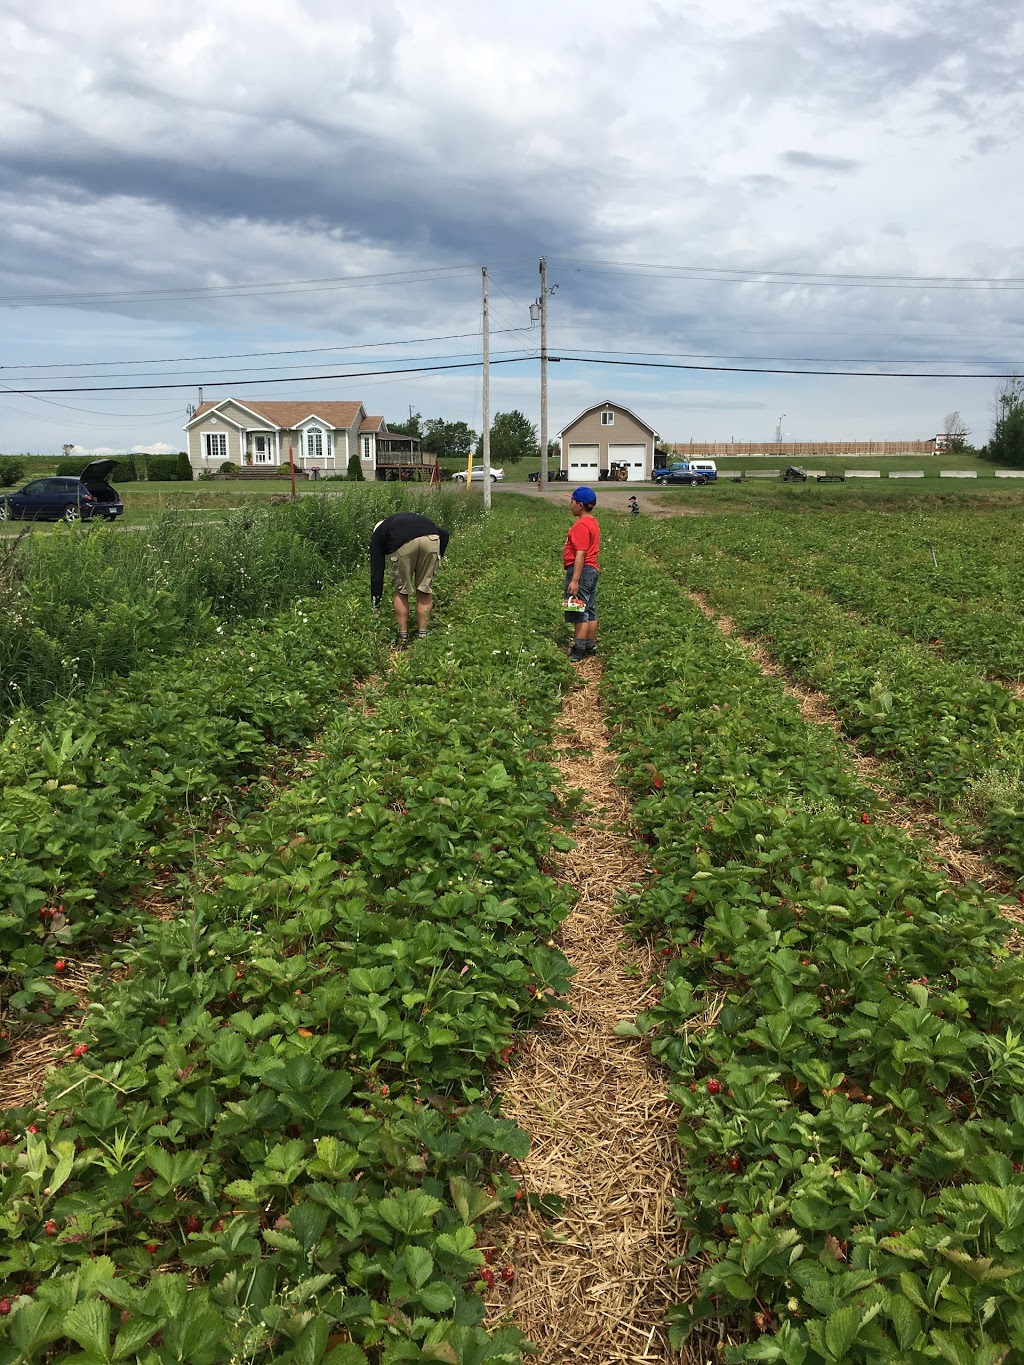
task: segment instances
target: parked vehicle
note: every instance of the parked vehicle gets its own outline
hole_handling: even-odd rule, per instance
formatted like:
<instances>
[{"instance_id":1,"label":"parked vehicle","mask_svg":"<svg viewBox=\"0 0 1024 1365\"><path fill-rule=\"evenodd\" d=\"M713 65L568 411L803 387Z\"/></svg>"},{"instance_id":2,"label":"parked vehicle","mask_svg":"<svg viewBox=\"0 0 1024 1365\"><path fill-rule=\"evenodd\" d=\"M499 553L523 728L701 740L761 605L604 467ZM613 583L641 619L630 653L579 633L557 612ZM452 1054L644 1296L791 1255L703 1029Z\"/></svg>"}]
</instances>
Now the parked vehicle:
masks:
<instances>
[{"instance_id":1,"label":"parked vehicle","mask_svg":"<svg viewBox=\"0 0 1024 1365\"><path fill-rule=\"evenodd\" d=\"M807 480L807 472L803 467L791 465L786 468L783 474L782 478L784 482L803 481Z\"/></svg>"},{"instance_id":2,"label":"parked vehicle","mask_svg":"<svg viewBox=\"0 0 1024 1365\"><path fill-rule=\"evenodd\" d=\"M490 471L490 476L491 482L504 481L504 476L503 469L492 467ZM484 471L482 466L473 466L471 477L472 481L482 481L484 477ZM453 481L458 481L465 482L466 478L466 470L460 470L453 473L451 477Z\"/></svg>"},{"instance_id":3,"label":"parked vehicle","mask_svg":"<svg viewBox=\"0 0 1024 1365\"><path fill-rule=\"evenodd\" d=\"M671 484L676 483L691 486L701 486L717 479L717 467L713 461L686 461L676 463L665 469L654 470L652 477L656 484Z\"/></svg>"},{"instance_id":4,"label":"parked vehicle","mask_svg":"<svg viewBox=\"0 0 1024 1365\"><path fill-rule=\"evenodd\" d=\"M0 495L0 521L17 519L32 520L62 520L69 523L101 517L114 522L124 511L120 495L107 479L117 462L108 458L88 463L79 476L57 476L34 479L19 490Z\"/></svg>"},{"instance_id":5,"label":"parked vehicle","mask_svg":"<svg viewBox=\"0 0 1024 1365\"><path fill-rule=\"evenodd\" d=\"M554 470L549 472L548 477L548 482L566 482L568 478L567 470ZM529 473L528 477L529 481L538 483L540 479L540 470Z\"/></svg>"}]
</instances>

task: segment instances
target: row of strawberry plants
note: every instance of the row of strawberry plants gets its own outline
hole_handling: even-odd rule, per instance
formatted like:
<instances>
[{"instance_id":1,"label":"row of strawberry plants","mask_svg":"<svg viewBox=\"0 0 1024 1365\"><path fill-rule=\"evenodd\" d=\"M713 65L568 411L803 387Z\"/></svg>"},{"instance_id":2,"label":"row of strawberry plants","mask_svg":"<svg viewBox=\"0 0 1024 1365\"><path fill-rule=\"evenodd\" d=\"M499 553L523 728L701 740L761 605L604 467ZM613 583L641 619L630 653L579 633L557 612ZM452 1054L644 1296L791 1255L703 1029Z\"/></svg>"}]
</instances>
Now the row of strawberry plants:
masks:
<instances>
[{"instance_id":1,"label":"row of strawberry plants","mask_svg":"<svg viewBox=\"0 0 1024 1365\"><path fill-rule=\"evenodd\" d=\"M961 661L978 672L1015 679L1021 673L1024 627L1019 596L1020 570L1000 559L994 564L993 546L1000 544L1001 522L988 527L990 539L986 547L963 543L965 519L950 519L940 534L941 557L933 568L925 542L912 519L899 519L905 543L896 547L877 537L878 516L868 526L845 519L791 519L786 522L736 518L710 545L706 533L687 538L702 558L710 553L734 557L768 575L782 590L821 593L846 608L913 640L930 645L945 658ZM966 604L962 572L946 564L954 544L976 572ZM987 583L979 582L988 568Z\"/></svg>"},{"instance_id":2,"label":"row of strawberry plants","mask_svg":"<svg viewBox=\"0 0 1024 1365\"><path fill-rule=\"evenodd\" d=\"M153 524L126 534L122 528L89 524L32 533L0 557L0 592L4 600L4 629L0 636L0 716L14 712L20 704L41 705L53 696L85 695L102 679L136 670L158 655L165 659L213 638L217 627L262 619L340 582L362 564L374 522L419 500L411 489L395 484L364 484L300 499L284 506L228 510L222 522L196 521L187 509L167 513ZM473 502L453 493L430 492L430 514L454 533L477 518Z\"/></svg>"},{"instance_id":3,"label":"row of strawberry plants","mask_svg":"<svg viewBox=\"0 0 1024 1365\"><path fill-rule=\"evenodd\" d=\"M494 1075L523 1029L566 988L568 967L551 938L569 899L544 870L552 849L569 847L549 822L560 814L550 768L533 756L548 738L570 667L539 624L538 574L523 561L524 535L507 524L490 547L501 551L460 601L459 623L443 624L326 726L305 776L203 853L178 920L149 924L120 956L120 974L89 1009L69 1064L58 1072L42 1110L10 1113L0 1159L5 1247L0 1273L9 1313L0 1326L0 1365L47 1359L217 1362L238 1359L361 1365L423 1359L483 1364L520 1359L522 1337L513 1329L484 1333L478 1286L493 1275L475 1241L477 1220L523 1195L505 1163L526 1153L527 1138L501 1117L491 1095Z\"/></svg>"},{"instance_id":4,"label":"row of strawberry plants","mask_svg":"<svg viewBox=\"0 0 1024 1365\"><path fill-rule=\"evenodd\" d=\"M624 904L638 932L662 937L664 964L656 1005L634 1025L675 1076L686 1187L677 1209L690 1235L688 1254L705 1262L699 1296L673 1313L677 1342L708 1318L721 1321L746 1343L727 1350L726 1359L836 1365L840 1362L999 1362L1024 1353L1024 1100L1024 1047L1017 1027L1024 998L1024 964L1004 948L1006 929L993 902L951 886L902 832L878 821L876 797L852 774L837 736L803 721L794 702L695 610L680 612L678 591L640 557L626 564L605 600L605 639L612 638L603 689L654 872Z\"/></svg>"},{"instance_id":5,"label":"row of strawberry plants","mask_svg":"<svg viewBox=\"0 0 1024 1365\"><path fill-rule=\"evenodd\" d=\"M0 1057L13 1040L17 1024L50 1021L76 1001L61 985L67 963L106 944L124 929L125 900L173 867L191 861L195 845L212 824L237 817L265 799L277 770L316 733L340 695L385 660L386 630L374 628L361 580L299 602L265 624L216 633L214 643L140 671L84 697L52 704L35 713L24 707L9 725L0 745L0 901ZM472 578L488 546L486 535L461 538L439 593L442 600Z\"/></svg>"},{"instance_id":6,"label":"row of strawberry plants","mask_svg":"<svg viewBox=\"0 0 1024 1365\"><path fill-rule=\"evenodd\" d=\"M308 740L322 722L330 703L383 656L373 629L338 631L337 620L354 614L358 593L353 586L298 605L262 628L245 628L169 668L152 668L82 698L48 706L40 715L23 710L9 725L0 748L3 806L0 812L0 1004L7 1023L52 1018L75 999L61 987L59 961L93 951L122 929L125 896L151 882L158 871L189 857L193 843L214 815L246 808L248 788L288 750Z\"/></svg>"},{"instance_id":7,"label":"row of strawberry plants","mask_svg":"<svg viewBox=\"0 0 1024 1365\"><path fill-rule=\"evenodd\" d=\"M1021 727L1022 703L1006 688L978 677L968 667L937 658L931 650L900 639L881 626L857 620L827 599L775 578L763 562L752 576L750 566L734 559L695 559L693 549L678 538L658 551L681 581L698 583L718 611L732 617L742 630L763 639L773 656L795 676L829 696L839 712L845 732L870 751L894 760L903 771L908 796L926 798L957 819L970 839L988 845L994 856L1018 875L1024 875L1024 735Z\"/></svg>"},{"instance_id":8,"label":"row of strawberry plants","mask_svg":"<svg viewBox=\"0 0 1024 1365\"><path fill-rule=\"evenodd\" d=\"M899 592L937 591L964 607L1005 610L1015 618L1020 614L1019 580L1024 566L1024 553L1018 532L1019 516L1013 509L978 509L930 514L895 512L780 517L776 514L746 514L691 526L695 541L709 549L720 545L730 551L762 557L776 556L794 565L807 564L806 581L813 581L817 562L832 562L885 575Z\"/></svg>"}]
</instances>

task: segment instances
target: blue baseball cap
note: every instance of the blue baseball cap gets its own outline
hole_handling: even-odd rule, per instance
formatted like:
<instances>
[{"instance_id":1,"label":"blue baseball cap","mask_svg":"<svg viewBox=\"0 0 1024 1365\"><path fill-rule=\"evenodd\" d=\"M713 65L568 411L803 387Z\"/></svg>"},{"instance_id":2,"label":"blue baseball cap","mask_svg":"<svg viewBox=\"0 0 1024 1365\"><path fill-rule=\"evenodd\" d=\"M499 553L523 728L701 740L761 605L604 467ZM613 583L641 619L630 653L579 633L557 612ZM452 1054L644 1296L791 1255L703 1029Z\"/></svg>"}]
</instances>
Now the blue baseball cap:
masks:
<instances>
[{"instance_id":1,"label":"blue baseball cap","mask_svg":"<svg viewBox=\"0 0 1024 1365\"><path fill-rule=\"evenodd\" d=\"M580 486L570 496L571 500L587 507L592 507L596 505L597 497L593 490L586 486Z\"/></svg>"}]
</instances>

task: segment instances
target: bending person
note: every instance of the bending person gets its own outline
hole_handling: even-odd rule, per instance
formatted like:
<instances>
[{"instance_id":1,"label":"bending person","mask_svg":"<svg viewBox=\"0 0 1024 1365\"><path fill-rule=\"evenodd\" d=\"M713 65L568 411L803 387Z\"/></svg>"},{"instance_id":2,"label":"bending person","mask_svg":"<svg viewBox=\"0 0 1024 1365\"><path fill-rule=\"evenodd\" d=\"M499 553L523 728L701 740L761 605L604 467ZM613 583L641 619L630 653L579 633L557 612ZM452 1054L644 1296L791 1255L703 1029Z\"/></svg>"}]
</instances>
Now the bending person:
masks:
<instances>
[{"instance_id":1,"label":"bending person","mask_svg":"<svg viewBox=\"0 0 1024 1365\"><path fill-rule=\"evenodd\" d=\"M436 526L429 518L416 513L395 513L376 524L370 539L371 601L375 611L379 610L383 590L385 559L390 562L393 593L393 607L398 629L398 645L402 649L407 645L410 601L415 598L417 638L425 638L432 607L432 586L439 562L448 546L449 531Z\"/></svg>"}]
</instances>

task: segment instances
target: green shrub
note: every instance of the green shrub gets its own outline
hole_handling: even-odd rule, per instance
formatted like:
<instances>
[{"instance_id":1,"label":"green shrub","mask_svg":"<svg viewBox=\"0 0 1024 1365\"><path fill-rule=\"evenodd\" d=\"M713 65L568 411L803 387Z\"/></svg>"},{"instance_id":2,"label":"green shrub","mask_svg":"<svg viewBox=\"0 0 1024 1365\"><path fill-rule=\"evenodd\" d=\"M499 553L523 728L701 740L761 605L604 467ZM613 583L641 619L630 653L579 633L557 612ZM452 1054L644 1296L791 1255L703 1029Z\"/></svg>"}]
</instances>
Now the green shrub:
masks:
<instances>
[{"instance_id":1,"label":"green shrub","mask_svg":"<svg viewBox=\"0 0 1024 1365\"><path fill-rule=\"evenodd\" d=\"M179 455L150 455L145 457L148 467L148 479L152 481L176 481L179 477Z\"/></svg>"},{"instance_id":2,"label":"green shrub","mask_svg":"<svg viewBox=\"0 0 1024 1365\"><path fill-rule=\"evenodd\" d=\"M354 452L349 459L347 469L347 478L352 481L364 481L364 476L359 456Z\"/></svg>"},{"instance_id":3,"label":"green shrub","mask_svg":"<svg viewBox=\"0 0 1024 1365\"><path fill-rule=\"evenodd\" d=\"M177 478L181 481L192 481L194 477L192 466L187 452L182 451L177 454L176 461L176 466Z\"/></svg>"},{"instance_id":4,"label":"green shrub","mask_svg":"<svg viewBox=\"0 0 1024 1365\"><path fill-rule=\"evenodd\" d=\"M218 472L225 475L234 476L239 473L239 466L233 461L227 460L220 465Z\"/></svg>"},{"instance_id":5,"label":"green shrub","mask_svg":"<svg viewBox=\"0 0 1024 1365\"><path fill-rule=\"evenodd\" d=\"M22 480L24 476L25 466L23 461L10 457L2 457L0 461L0 487L13 487Z\"/></svg>"}]
</instances>

